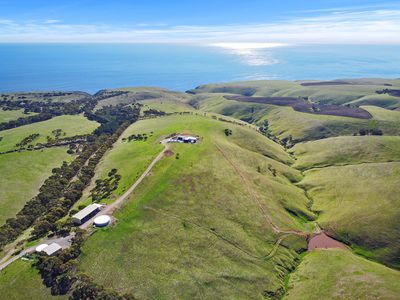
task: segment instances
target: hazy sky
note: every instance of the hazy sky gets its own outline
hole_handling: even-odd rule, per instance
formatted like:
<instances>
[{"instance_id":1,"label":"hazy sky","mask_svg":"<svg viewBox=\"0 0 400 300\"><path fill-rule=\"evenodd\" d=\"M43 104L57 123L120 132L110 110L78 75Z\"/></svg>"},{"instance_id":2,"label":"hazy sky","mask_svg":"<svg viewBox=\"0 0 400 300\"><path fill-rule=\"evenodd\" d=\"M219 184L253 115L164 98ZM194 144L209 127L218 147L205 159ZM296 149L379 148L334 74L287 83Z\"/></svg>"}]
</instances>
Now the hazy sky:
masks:
<instances>
[{"instance_id":1,"label":"hazy sky","mask_svg":"<svg viewBox=\"0 0 400 300\"><path fill-rule=\"evenodd\" d=\"M313 0L309 1L291 0L249 0L245 1L211 0L184 1L164 0L151 1L97 0L36 0L32 1L20 0L0 0L0 42L158 42L211 44L218 43L282 43L286 44L309 43L339 43L400 44L400 3L383 1L335 0Z\"/></svg>"}]
</instances>

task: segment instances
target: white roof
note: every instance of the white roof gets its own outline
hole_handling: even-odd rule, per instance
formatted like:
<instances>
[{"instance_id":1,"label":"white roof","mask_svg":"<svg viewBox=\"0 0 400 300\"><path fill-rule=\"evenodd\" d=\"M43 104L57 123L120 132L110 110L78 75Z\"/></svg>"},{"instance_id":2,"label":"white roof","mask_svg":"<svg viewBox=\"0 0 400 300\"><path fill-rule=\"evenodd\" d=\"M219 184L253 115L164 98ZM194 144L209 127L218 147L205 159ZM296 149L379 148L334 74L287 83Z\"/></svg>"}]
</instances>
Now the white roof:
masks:
<instances>
[{"instance_id":1,"label":"white roof","mask_svg":"<svg viewBox=\"0 0 400 300\"><path fill-rule=\"evenodd\" d=\"M192 136L180 135L178 136L177 137L177 138L188 139L193 139L197 140L197 137Z\"/></svg>"},{"instance_id":2,"label":"white roof","mask_svg":"<svg viewBox=\"0 0 400 300\"><path fill-rule=\"evenodd\" d=\"M36 247L35 251L38 252L44 251L42 250L50 245L46 244L40 244L40 245Z\"/></svg>"},{"instance_id":3,"label":"white roof","mask_svg":"<svg viewBox=\"0 0 400 300\"><path fill-rule=\"evenodd\" d=\"M94 211L101 207L102 207L102 205L95 203L89 205L71 217L73 218L81 220L85 218L86 216L90 214Z\"/></svg>"},{"instance_id":4,"label":"white roof","mask_svg":"<svg viewBox=\"0 0 400 300\"><path fill-rule=\"evenodd\" d=\"M62 249L60 245L56 243L53 243L43 249L41 250L44 251L47 255L51 255L57 252Z\"/></svg>"},{"instance_id":5,"label":"white roof","mask_svg":"<svg viewBox=\"0 0 400 300\"><path fill-rule=\"evenodd\" d=\"M106 215L102 215L97 217L94 219L94 224L98 226L104 226L109 224L111 220L110 216Z\"/></svg>"}]
</instances>

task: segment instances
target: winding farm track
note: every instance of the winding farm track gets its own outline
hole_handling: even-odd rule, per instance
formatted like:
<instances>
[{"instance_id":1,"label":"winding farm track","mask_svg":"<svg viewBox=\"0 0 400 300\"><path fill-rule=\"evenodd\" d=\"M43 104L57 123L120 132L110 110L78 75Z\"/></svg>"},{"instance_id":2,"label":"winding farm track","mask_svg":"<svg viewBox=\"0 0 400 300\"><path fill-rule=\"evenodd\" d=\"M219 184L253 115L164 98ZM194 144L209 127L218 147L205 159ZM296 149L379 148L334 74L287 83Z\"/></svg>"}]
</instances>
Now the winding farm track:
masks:
<instances>
[{"instance_id":1,"label":"winding farm track","mask_svg":"<svg viewBox=\"0 0 400 300\"><path fill-rule=\"evenodd\" d=\"M266 223L270 225L275 234L291 234L305 237L309 236L305 233L300 231L294 230L283 230L278 227L272 220L270 215L265 208L261 203L257 195L249 185L248 180L245 175L240 169L226 154L218 144L214 143L218 150L222 155L229 163L240 177L247 189L253 200L259 208L260 211L266 221Z\"/></svg>"},{"instance_id":2,"label":"winding farm track","mask_svg":"<svg viewBox=\"0 0 400 300\"><path fill-rule=\"evenodd\" d=\"M147 168L131 187L122 195L115 200L112 204L106 206L97 214L91 219L80 226L81 229L86 229L91 226L95 218L102 215L112 215L115 210L121 207L123 203L128 197L131 194L150 172L157 162L161 160L164 156L165 152L169 150L169 148L166 139L160 142L164 147L162 151L154 159Z\"/></svg>"}]
</instances>

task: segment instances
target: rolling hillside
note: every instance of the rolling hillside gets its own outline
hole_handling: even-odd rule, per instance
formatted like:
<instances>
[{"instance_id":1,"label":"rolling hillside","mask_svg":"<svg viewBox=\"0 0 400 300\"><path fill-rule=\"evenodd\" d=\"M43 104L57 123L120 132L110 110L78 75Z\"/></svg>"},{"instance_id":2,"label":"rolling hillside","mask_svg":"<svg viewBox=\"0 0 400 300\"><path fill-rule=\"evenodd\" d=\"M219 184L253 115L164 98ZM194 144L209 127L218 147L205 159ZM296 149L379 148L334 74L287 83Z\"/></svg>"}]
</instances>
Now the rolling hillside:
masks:
<instances>
[{"instance_id":1,"label":"rolling hillside","mask_svg":"<svg viewBox=\"0 0 400 300\"><path fill-rule=\"evenodd\" d=\"M104 231L96 232L84 246L81 269L91 275L97 274L96 280L107 287L111 287L120 291L133 293L138 298L212 297L216 293L247 298L263 298L266 294L277 295L283 292L282 286L284 277L296 264L297 251L305 246L305 240L295 234L284 234L285 230L305 230L303 223L286 211L291 211L303 218L313 218L313 214L306 209L307 199L302 191L290 182L302 178L299 172L280 162L271 159L258 152L257 148L265 148L284 160L290 160L289 156L277 145L261 136L252 129L215 120L209 117L191 116L172 116L158 119L141 121L131 126L123 137L134 133L153 132L153 136L146 142L134 142L127 146L121 139L99 167L108 170L113 165L126 176L122 168L127 165L127 147L136 148L144 155L155 156L157 143L162 137L175 132L188 133L200 136L200 144L193 145L179 144L171 145L171 156L164 158L116 215L117 223ZM139 153L130 152L132 167L128 170L134 175L143 168L136 161ZM274 246L281 236L287 236L282 245ZM231 137L224 134L225 128L233 130ZM276 232L271 223L278 228L283 232ZM258 141L241 146L252 139ZM238 137L243 138L238 145ZM121 186L127 185L121 180Z\"/></svg>"},{"instance_id":2,"label":"rolling hillside","mask_svg":"<svg viewBox=\"0 0 400 300\"><path fill-rule=\"evenodd\" d=\"M203 85L185 93L150 87L137 87L102 90L95 94L52 92L6 94L5 104L9 109L15 102L28 101L28 116L22 110L0 111L1 124L23 117L25 122L14 124L12 129L0 130L0 209L0 241L3 245L0 257L0 267L9 259L52 238L62 237L67 249L46 260L36 254L26 254L24 260L17 260L0 271L0 290L8 299L49 299L55 297L62 299L106 299L327 299L399 299L400 239L399 217L400 139L400 99L394 91L400 89L400 81L385 79L345 79L332 81L260 81ZM71 216L93 202L103 204L113 220L106 228L93 228L91 221L79 229L71 223ZM335 239L343 249L310 249L307 243L322 232ZM166 139L177 134L196 136L198 143L166 143ZM51 118L44 120L29 119L37 111L47 110Z\"/></svg>"}]
</instances>

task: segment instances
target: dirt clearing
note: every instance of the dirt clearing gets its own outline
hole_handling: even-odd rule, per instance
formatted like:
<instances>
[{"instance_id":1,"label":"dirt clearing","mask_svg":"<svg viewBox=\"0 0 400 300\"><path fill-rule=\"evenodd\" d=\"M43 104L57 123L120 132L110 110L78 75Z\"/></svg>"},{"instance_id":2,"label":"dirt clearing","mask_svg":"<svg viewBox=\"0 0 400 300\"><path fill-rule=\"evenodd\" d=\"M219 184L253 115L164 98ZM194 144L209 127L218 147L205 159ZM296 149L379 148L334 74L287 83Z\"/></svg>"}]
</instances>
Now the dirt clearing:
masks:
<instances>
[{"instance_id":1,"label":"dirt clearing","mask_svg":"<svg viewBox=\"0 0 400 300\"><path fill-rule=\"evenodd\" d=\"M308 246L308 250L310 251L316 249L339 248L342 249L347 249L345 245L334 239L328 236L324 233L320 233L309 240Z\"/></svg>"}]
</instances>

